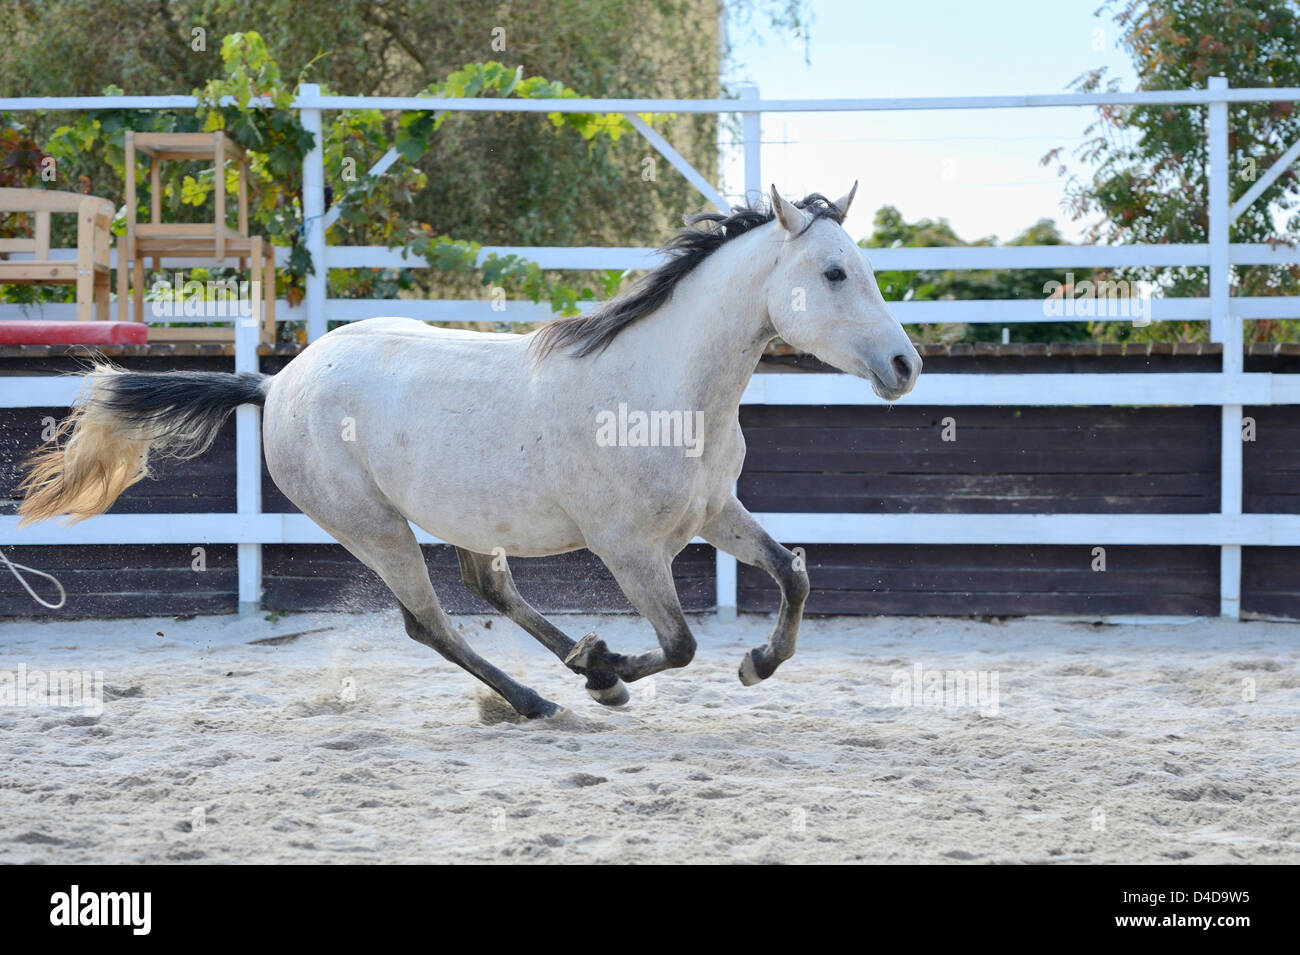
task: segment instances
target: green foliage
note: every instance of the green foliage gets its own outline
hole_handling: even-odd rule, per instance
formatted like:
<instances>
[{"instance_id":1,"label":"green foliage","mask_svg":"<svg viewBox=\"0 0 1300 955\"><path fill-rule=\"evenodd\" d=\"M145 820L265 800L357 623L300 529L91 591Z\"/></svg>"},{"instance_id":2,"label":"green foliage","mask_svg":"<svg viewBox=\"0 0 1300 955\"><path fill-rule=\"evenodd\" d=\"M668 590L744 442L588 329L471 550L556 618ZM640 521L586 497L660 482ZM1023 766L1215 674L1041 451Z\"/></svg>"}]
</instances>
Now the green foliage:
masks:
<instances>
[{"instance_id":1,"label":"green foliage","mask_svg":"<svg viewBox=\"0 0 1300 955\"><path fill-rule=\"evenodd\" d=\"M499 256L495 252L485 258L480 269L481 245L477 242L437 235L428 223L410 224L406 240L406 252L424 258L430 266L446 274L477 278L482 286L497 286L523 294L536 303L546 299L556 314L576 314L578 301L596 297L591 287L578 288L562 279L548 278L537 264L516 255ZM524 77L522 66L511 69L496 60L481 64L469 64L423 91L420 96L444 98L476 98L577 99L579 94L561 83L538 76ZM413 163L434 149L436 136L450 114L423 111L404 113L399 120L395 146L399 154ZM547 113L552 128L576 132L589 143L604 137L614 142L633 127L622 114L570 113ZM350 189L342 199L345 210L359 196L370 196L375 180L367 175L359 188ZM604 295L616 293L624 273L617 272L618 281L611 283L608 272L600 287ZM641 117L648 122L672 118L647 114Z\"/></svg>"},{"instance_id":2,"label":"green foliage","mask_svg":"<svg viewBox=\"0 0 1300 955\"><path fill-rule=\"evenodd\" d=\"M27 188L35 182L46 154L24 126L13 119L7 119L0 113L0 188Z\"/></svg>"},{"instance_id":3,"label":"green foliage","mask_svg":"<svg viewBox=\"0 0 1300 955\"><path fill-rule=\"evenodd\" d=\"M450 75L441 83L432 84L418 95L442 98L465 98L578 99L581 95L557 81L548 81L542 76L524 77L522 65L512 69L495 60L480 64L469 64ZM396 147L401 155L412 161L420 159L431 146L433 134L441 128L450 114L444 113L416 112L404 114L399 122ZM589 141L603 136L614 142L634 128L623 114L569 113L552 112L546 115L554 127L572 129ZM648 122L671 119L667 114L646 114L641 117Z\"/></svg>"},{"instance_id":4,"label":"green foliage","mask_svg":"<svg viewBox=\"0 0 1300 955\"><path fill-rule=\"evenodd\" d=\"M413 239L404 253L423 257L431 266L445 273L477 277L483 286L493 286L520 293L535 303L547 300L556 315L571 315L578 313L577 302L615 295L627 274L619 270L606 270L600 274L599 292L589 287L578 288L550 277L534 262L513 254L502 256L494 252L483 258L480 243L426 233Z\"/></svg>"},{"instance_id":5,"label":"green foliage","mask_svg":"<svg viewBox=\"0 0 1300 955\"><path fill-rule=\"evenodd\" d=\"M125 176L124 137L127 128L161 131L225 130L250 156L250 216L252 228L291 250L282 285L291 304L299 302L314 264L302 241L301 164L315 141L291 109L294 97L259 33L229 34L220 45L224 72L194 92L200 103L193 117L158 111L101 110L77 115L71 124L55 128L45 149L58 159L74 165L83 154L100 147L117 175ZM432 268L451 276L477 277L480 283L521 292L535 302L549 300L553 313L574 314L578 300L594 298L594 291L548 278L537 265L518 256L488 256L479 269L480 243L435 234L429 224L404 222L393 210L407 207L428 178L408 162L380 177L357 173L358 157L368 162L387 150L388 132L383 114L376 110L338 111L330 122L323 147L328 180L341 186L333 191L341 206L340 218L355 239L405 247L405 253L424 257ZM510 96L533 98L578 98L578 94L564 85L492 62L467 65L421 95L445 97ZM212 193L216 169L189 175L171 165L162 184L164 204L173 218L200 214ZM421 111L402 114L397 121L397 150L413 161L431 150L446 114ZM550 113L553 128L576 132L585 139L617 138L632 127L622 115ZM388 291L410 289L410 275L372 271L360 278L346 275L336 283L335 295L363 297L386 285ZM4 162L15 171L35 165L29 154L42 155L35 142L10 125L0 144L10 146ZM150 185L145 164L137 164L137 184L142 206L147 206ZM600 290L609 295L619 287L606 276ZM229 167L227 189L233 193L238 171ZM121 94L111 87L105 95Z\"/></svg>"},{"instance_id":6,"label":"green foliage","mask_svg":"<svg viewBox=\"0 0 1300 955\"><path fill-rule=\"evenodd\" d=\"M1071 174L1058 147L1043 158L1044 165L1055 162L1067 181L1068 202L1075 219L1096 218L1089 231L1090 241L1114 243L1202 243L1208 240L1206 107L1133 106L1100 108L1076 157L1091 168L1087 174ZM1300 10L1289 0L1235 0L1213 3L1197 0L1124 0L1107 4L1097 12L1112 15L1136 70L1140 91L1206 87L1211 76L1225 75L1232 87L1300 87ZM1239 199L1300 135L1300 118L1293 102L1229 105L1230 200ZM1299 224L1300 177L1292 166L1231 225L1231 242L1291 242ZM1300 295L1300 268L1255 266L1235 268L1235 295ZM1094 332L1105 340L1207 340L1207 323L1157 323L1142 329L1123 322L1099 325ZM1168 296L1207 295L1207 274L1204 268L1168 269L1132 268L1116 271L1114 278L1157 281ZM1248 323L1247 340L1295 340L1300 324L1292 320ZM1081 76L1073 84L1084 93L1118 88L1097 69ZM1273 213L1287 214L1286 235L1278 236Z\"/></svg>"},{"instance_id":7,"label":"green foliage","mask_svg":"<svg viewBox=\"0 0 1300 955\"><path fill-rule=\"evenodd\" d=\"M314 147L314 138L291 109L295 91L285 82L261 35L254 31L228 34L219 45L224 74L211 79L193 93L199 100L197 115L203 131L222 130L250 154L250 216L254 230L268 236L273 244L291 248L283 289L291 305L300 302L304 293L306 276L315 270L301 241L302 158ZM182 201L197 206L205 204L211 178L204 182L182 183Z\"/></svg>"},{"instance_id":8,"label":"green foliage","mask_svg":"<svg viewBox=\"0 0 1300 955\"><path fill-rule=\"evenodd\" d=\"M453 0L336 0L324 10L315 0L117 0L106 7L101 0L12 0L0 6L0 95L98 95L109 83L142 95L199 89L220 72L221 37L256 26L283 76L351 95L404 95L443 84L460 65L493 59L523 66L523 76L562 77L566 86L592 97L714 97L720 92L718 19L713 0L561 0L501 7ZM433 223L441 233L502 245L652 245L702 201L691 186L671 169L654 184L639 178L646 146L638 135L557 136L544 116L467 112L449 115L439 131L436 152L420 161L429 180L402 210L403 220ZM700 169L716 163L717 119L709 116L678 116L664 134ZM728 0L730 19L766 22L785 35L807 15L804 0ZM87 171L95 194L120 197L122 186L106 163L88 162ZM69 119L51 114L29 122L38 142ZM448 291L436 275L414 277L425 292ZM386 115L387 144L396 141L398 116ZM504 50L494 43L493 30L505 25ZM195 49L198 30L207 45Z\"/></svg>"},{"instance_id":9,"label":"green foliage","mask_svg":"<svg viewBox=\"0 0 1300 955\"><path fill-rule=\"evenodd\" d=\"M916 301L1029 299L1042 301L1045 297L1044 283L1061 277L1052 270L1006 269L998 270L877 270L876 278L886 301ZM858 242L864 248L995 246L997 240L991 236L968 242L958 237L946 219L906 222L896 207L884 206L874 214L872 235ZM917 340L929 342L1001 341L1001 325L954 323L937 325L922 324L916 327ZM1012 342L1085 340L1090 336L1084 322L1048 322L1028 324L1018 323L1009 325ZM1042 219L1005 244L1013 246L1057 245L1066 244L1052 220ZM1091 269L1074 269L1077 282L1091 277Z\"/></svg>"},{"instance_id":10,"label":"green foliage","mask_svg":"<svg viewBox=\"0 0 1300 955\"><path fill-rule=\"evenodd\" d=\"M291 128L274 128L254 105L256 92L287 95L303 80L353 95L465 94L478 82L474 95L540 95L543 83L571 91L560 96L676 98L718 96L721 90L716 8L700 0L560 0L502 8L453 0L336 0L324 16L318 0L170 0L11 0L0 7L0 96L98 95L112 84L134 94L206 91L215 77L237 101L233 108L209 104L235 138L254 145L254 225L293 249L282 282L295 296L310 265L295 237L302 218ZM626 118L564 113L563 118L507 113L453 113L441 122L425 153L415 152L424 130L405 135L400 114L325 113L326 189L347 200L330 232L330 243L405 247L413 229L495 245L653 245L702 200L673 169L650 184L640 178L646 143L627 133ZM54 188L76 187L121 201L121 128L198 130L209 120L187 113L131 112L90 118L101 126L83 127L84 113L24 114L29 137L45 146L59 127L83 138L83 148L69 154ZM421 296L474 294L482 276L426 270L333 270L330 275L331 296L379 297L396 291ZM717 119L685 114L666 121L665 136L700 169L716 163ZM728 16L787 36L808 17L803 0L729 0ZM192 169L164 185L167 219L200 218L206 209L194 204L211 188L210 178ZM364 174L400 137L408 157L373 182ZM550 276L558 284L604 295L598 276ZM503 51L492 46L493 28L504 23L508 34ZM260 49L246 35L251 24L261 33ZM241 48L229 50L225 39L238 32Z\"/></svg>"}]
</instances>

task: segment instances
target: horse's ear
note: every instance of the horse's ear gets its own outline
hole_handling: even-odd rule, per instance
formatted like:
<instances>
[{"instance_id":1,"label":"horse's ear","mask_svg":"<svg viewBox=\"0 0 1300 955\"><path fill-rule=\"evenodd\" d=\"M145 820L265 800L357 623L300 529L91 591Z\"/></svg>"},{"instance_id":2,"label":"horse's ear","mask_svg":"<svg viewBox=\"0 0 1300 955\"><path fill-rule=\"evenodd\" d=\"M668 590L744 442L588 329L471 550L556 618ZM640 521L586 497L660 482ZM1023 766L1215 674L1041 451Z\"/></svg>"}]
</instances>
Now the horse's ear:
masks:
<instances>
[{"instance_id":1,"label":"horse's ear","mask_svg":"<svg viewBox=\"0 0 1300 955\"><path fill-rule=\"evenodd\" d=\"M834 203L839 210L841 218L841 222L846 217L858 187L858 181L855 181L849 192Z\"/></svg>"},{"instance_id":2,"label":"horse's ear","mask_svg":"<svg viewBox=\"0 0 1300 955\"><path fill-rule=\"evenodd\" d=\"M781 196L773 184L770 191L772 206L777 218L785 231L793 235L799 234L805 227L807 221L803 212Z\"/></svg>"}]
</instances>

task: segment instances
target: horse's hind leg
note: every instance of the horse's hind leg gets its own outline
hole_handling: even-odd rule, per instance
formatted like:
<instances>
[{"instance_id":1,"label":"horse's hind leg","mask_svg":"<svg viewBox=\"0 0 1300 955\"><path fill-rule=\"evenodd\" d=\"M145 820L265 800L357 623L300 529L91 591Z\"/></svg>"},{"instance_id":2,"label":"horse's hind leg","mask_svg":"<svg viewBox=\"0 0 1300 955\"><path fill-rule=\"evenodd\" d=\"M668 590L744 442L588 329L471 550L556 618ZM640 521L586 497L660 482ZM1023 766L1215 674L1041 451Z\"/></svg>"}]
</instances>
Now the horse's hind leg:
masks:
<instances>
[{"instance_id":1,"label":"horse's hind leg","mask_svg":"<svg viewBox=\"0 0 1300 955\"><path fill-rule=\"evenodd\" d=\"M456 547L465 587L482 598L544 645L563 662L572 651L576 643L551 623L519 594L506 560ZM629 694L623 682L613 673L583 670L571 665L572 671L587 676L586 687L592 698L607 706L619 706L628 702Z\"/></svg>"},{"instance_id":2,"label":"horse's hind leg","mask_svg":"<svg viewBox=\"0 0 1300 955\"><path fill-rule=\"evenodd\" d=\"M683 614L673 578L669 559L643 554L614 556L599 554L611 571L631 603L654 627L660 648L630 657L610 651L604 642L592 634L580 640L565 662L588 670L613 673L629 683L669 668L684 667L693 659L696 643Z\"/></svg>"},{"instance_id":3,"label":"horse's hind leg","mask_svg":"<svg viewBox=\"0 0 1300 955\"><path fill-rule=\"evenodd\" d=\"M408 524L395 513L384 508L384 517L373 524L362 523L363 533L343 529L314 518L360 560L377 573L398 599L408 635L474 675L506 699L517 712L528 718L551 717L561 708L515 680L477 654L456 631L436 596L419 546Z\"/></svg>"}]
</instances>

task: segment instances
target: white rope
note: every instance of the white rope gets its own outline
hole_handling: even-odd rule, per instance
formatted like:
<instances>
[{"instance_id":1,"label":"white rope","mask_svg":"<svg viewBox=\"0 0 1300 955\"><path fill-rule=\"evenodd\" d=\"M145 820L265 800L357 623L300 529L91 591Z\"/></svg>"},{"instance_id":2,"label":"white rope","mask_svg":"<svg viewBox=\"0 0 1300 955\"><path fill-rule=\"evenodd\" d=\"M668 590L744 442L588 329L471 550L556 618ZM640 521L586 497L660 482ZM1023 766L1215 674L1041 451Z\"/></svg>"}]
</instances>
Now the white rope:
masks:
<instances>
[{"instance_id":1,"label":"white rope","mask_svg":"<svg viewBox=\"0 0 1300 955\"><path fill-rule=\"evenodd\" d=\"M32 598L44 607L50 609L59 609L66 603L66 591L58 579L51 574L24 565L12 563L2 550L0 550L0 558L22 585ZM59 603L49 603L37 594L20 572L22 570L45 578L52 582L59 591Z\"/></svg>"}]
</instances>

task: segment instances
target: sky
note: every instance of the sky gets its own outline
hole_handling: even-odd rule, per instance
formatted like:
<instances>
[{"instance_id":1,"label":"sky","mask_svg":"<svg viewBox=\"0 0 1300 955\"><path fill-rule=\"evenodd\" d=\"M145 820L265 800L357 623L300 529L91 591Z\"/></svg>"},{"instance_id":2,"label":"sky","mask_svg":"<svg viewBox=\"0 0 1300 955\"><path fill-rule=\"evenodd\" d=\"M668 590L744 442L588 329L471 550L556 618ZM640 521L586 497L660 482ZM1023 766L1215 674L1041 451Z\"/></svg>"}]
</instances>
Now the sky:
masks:
<instances>
[{"instance_id":1,"label":"sky","mask_svg":"<svg viewBox=\"0 0 1300 955\"><path fill-rule=\"evenodd\" d=\"M1105 65L1125 90L1134 88L1134 73L1127 57L1118 47L1119 32L1108 15L1093 16L1103 0L813 0L807 64L797 38L763 30L761 44L751 36L758 25L728 27L737 63L726 76L731 83L755 82L763 98L897 97L1061 93L1083 72ZM795 197L815 190L836 199L857 179L861 183L845 228L856 238L869 234L874 211L885 204L896 206L907 220L945 217L965 240L995 235L1004 242L1042 218L1055 219L1068 240L1077 242L1086 223L1072 221L1062 207L1066 180L1038 162L1050 149L1062 145L1073 169L1085 169L1072 156L1096 110L1081 108L768 114L763 117L762 180ZM744 191L739 149L724 150L723 188L730 198Z\"/></svg>"}]
</instances>

